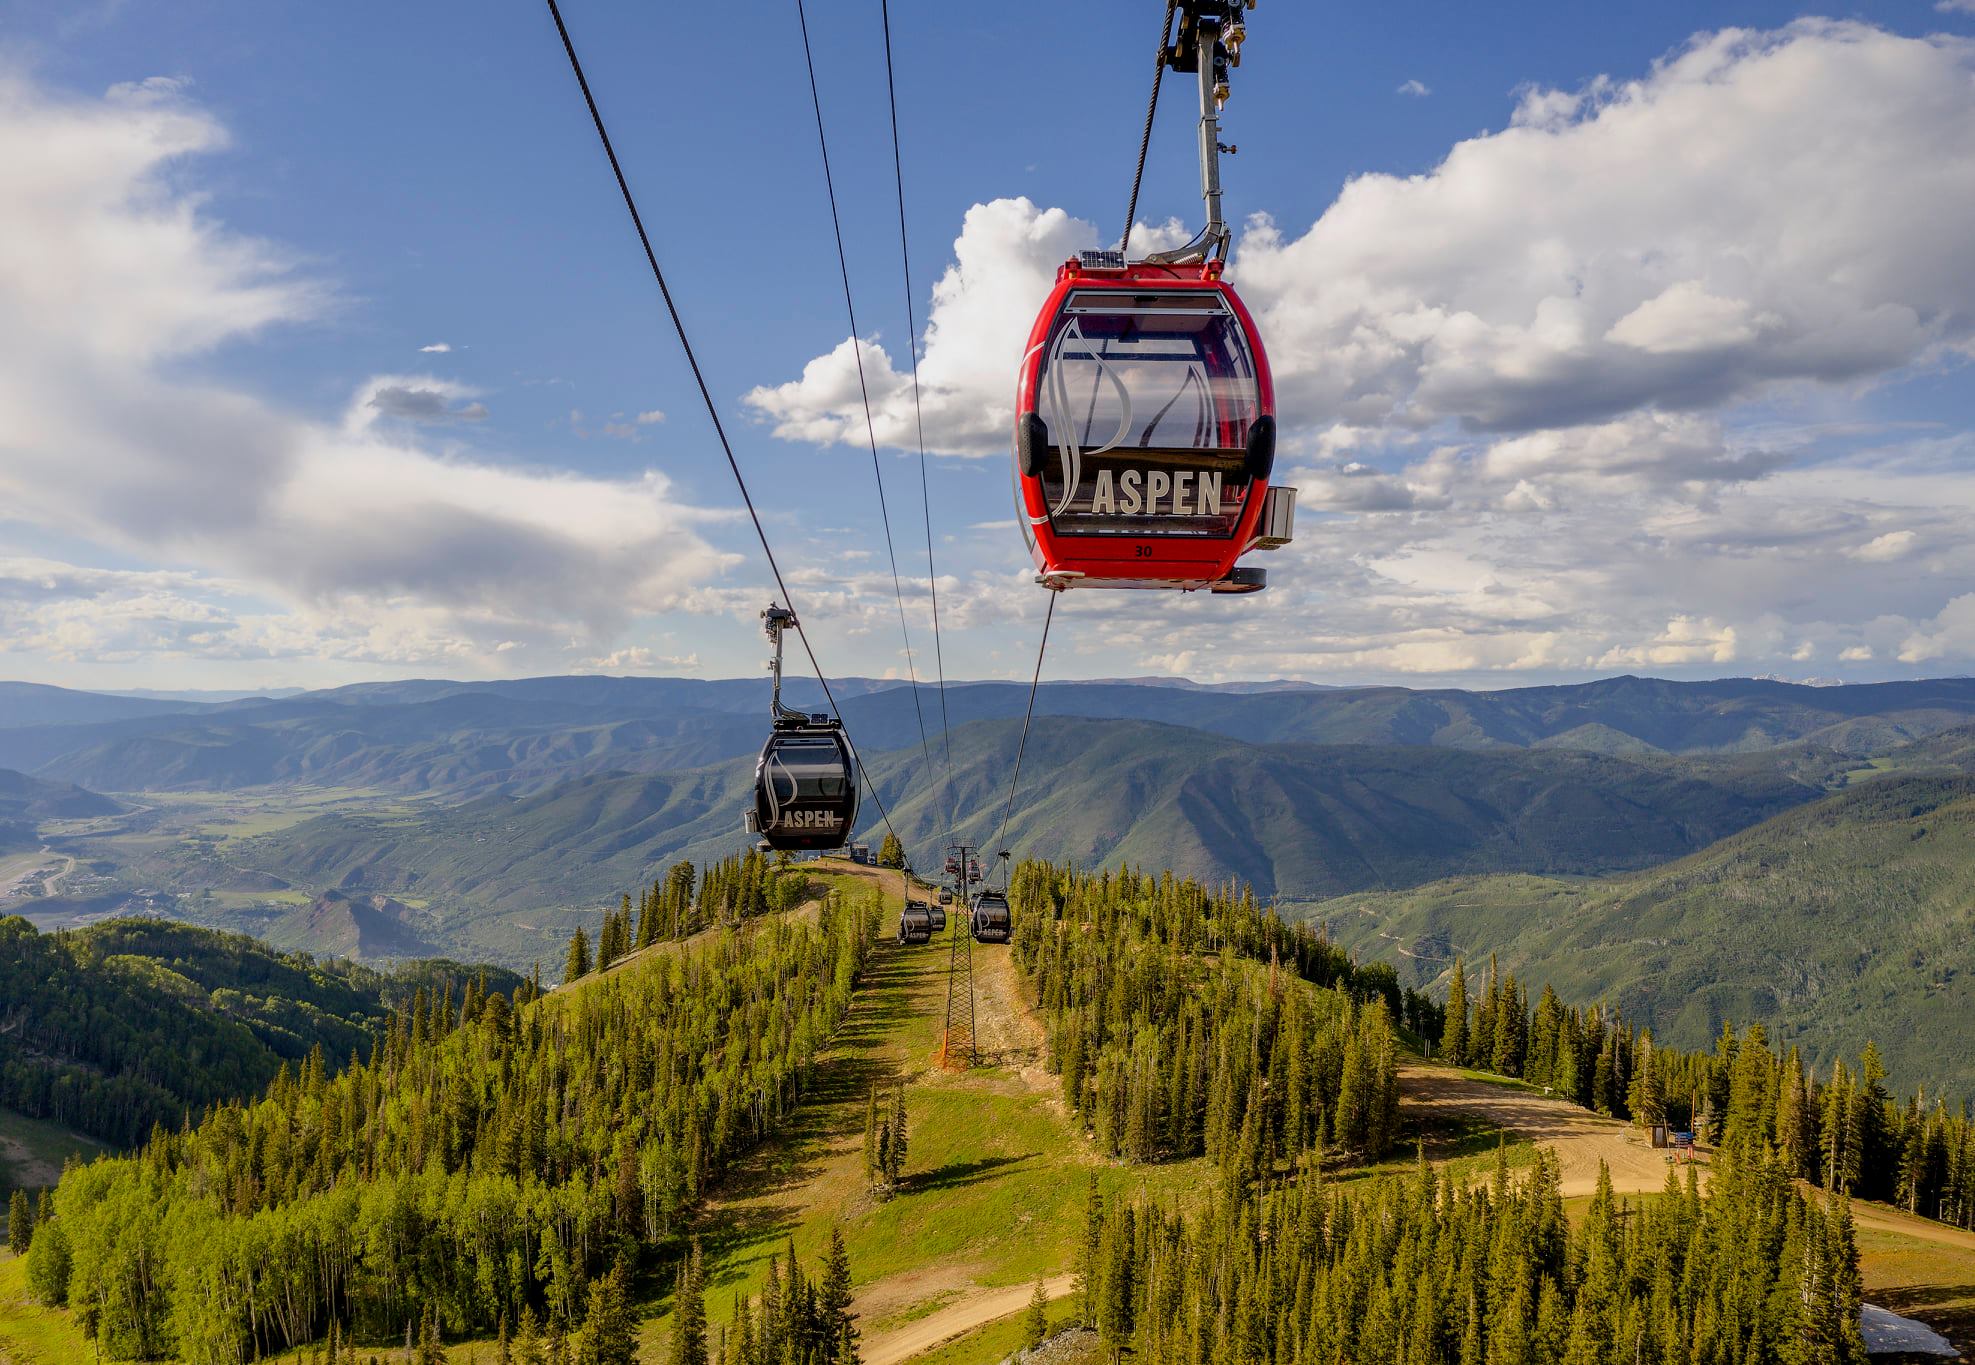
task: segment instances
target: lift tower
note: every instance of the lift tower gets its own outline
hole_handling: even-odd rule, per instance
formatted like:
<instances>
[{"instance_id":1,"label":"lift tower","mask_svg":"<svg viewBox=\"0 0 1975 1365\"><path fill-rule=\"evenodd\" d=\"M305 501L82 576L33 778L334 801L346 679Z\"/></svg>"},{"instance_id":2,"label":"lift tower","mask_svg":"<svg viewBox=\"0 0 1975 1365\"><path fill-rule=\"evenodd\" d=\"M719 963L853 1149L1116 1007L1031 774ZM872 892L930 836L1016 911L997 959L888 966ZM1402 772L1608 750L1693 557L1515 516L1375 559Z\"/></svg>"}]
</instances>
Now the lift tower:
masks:
<instances>
[{"instance_id":1,"label":"lift tower","mask_svg":"<svg viewBox=\"0 0 1975 1365\"><path fill-rule=\"evenodd\" d=\"M957 913L949 919L949 970L945 1021L937 1062L946 1069L967 1069L976 1063L974 990L971 949L973 939L971 902L974 887L982 881L977 849L969 843L956 843L947 847L942 879L953 885Z\"/></svg>"}]
</instances>

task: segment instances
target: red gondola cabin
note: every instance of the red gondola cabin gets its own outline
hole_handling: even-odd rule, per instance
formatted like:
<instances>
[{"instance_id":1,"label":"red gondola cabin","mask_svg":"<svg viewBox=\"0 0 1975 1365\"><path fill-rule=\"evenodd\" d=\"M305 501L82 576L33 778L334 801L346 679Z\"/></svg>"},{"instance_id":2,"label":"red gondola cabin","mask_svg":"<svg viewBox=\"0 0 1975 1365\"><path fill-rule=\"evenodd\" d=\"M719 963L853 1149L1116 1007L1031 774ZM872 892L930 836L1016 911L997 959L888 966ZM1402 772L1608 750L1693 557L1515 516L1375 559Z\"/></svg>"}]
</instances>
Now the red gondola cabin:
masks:
<instances>
[{"instance_id":1,"label":"red gondola cabin","mask_svg":"<svg viewBox=\"0 0 1975 1365\"><path fill-rule=\"evenodd\" d=\"M1250 592L1264 586L1264 572L1235 565L1249 549L1272 549L1288 542L1295 490L1269 488L1276 444L1271 375L1253 322L1216 260L1185 264L1125 264L1120 254L1092 252L1064 265L1031 333L1020 371L1014 452L1018 508L1043 584L1050 587L1128 587Z\"/></svg>"}]
</instances>

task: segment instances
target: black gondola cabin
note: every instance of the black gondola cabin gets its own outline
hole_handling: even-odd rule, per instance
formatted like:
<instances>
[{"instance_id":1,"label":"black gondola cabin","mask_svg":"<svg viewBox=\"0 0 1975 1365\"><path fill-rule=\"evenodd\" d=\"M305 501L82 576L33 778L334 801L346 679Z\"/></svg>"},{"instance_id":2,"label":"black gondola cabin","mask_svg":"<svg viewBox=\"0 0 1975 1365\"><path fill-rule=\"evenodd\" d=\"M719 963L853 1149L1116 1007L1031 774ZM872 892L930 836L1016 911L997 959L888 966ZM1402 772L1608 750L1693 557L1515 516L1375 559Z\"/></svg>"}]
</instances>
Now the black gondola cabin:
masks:
<instances>
[{"instance_id":1,"label":"black gondola cabin","mask_svg":"<svg viewBox=\"0 0 1975 1365\"><path fill-rule=\"evenodd\" d=\"M780 721L762 750L756 767L754 803L749 813L748 828L775 850L816 850L840 848L848 840L859 807L853 757L840 725L826 718L811 717L799 725Z\"/></svg>"}]
</instances>

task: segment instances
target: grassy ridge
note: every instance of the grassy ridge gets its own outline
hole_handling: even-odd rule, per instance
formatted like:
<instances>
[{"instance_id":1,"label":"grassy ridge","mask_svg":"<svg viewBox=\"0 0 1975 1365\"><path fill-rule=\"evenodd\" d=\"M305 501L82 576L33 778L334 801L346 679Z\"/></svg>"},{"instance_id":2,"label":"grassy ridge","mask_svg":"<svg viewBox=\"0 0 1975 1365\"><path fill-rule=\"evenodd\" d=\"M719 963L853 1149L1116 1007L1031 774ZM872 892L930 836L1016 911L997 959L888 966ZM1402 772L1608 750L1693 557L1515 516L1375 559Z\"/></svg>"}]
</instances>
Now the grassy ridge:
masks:
<instances>
[{"instance_id":1,"label":"grassy ridge","mask_svg":"<svg viewBox=\"0 0 1975 1365\"><path fill-rule=\"evenodd\" d=\"M1105 1191L1171 1199L1211 1184L1213 1169L1199 1159L1140 1168L1106 1164L1065 1113L1052 1078L1038 1074L1006 947L975 945L980 1028L987 1064L965 1073L942 1072L932 1064L943 1025L948 941L902 948L886 939L876 950L857 1004L820 1060L814 1096L786 1131L746 1160L701 1217L710 1269L709 1320L726 1322L735 1295L759 1292L768 1258L793 1242L800 1259L813 1265L834 1224L846 1237L867 1339L904 1327L989 1288L1023 1284L1069 1271L1088 1178L1095 1173ZM862 1174L862 1132L868 1087L907 1081L909 1154L904 1184L888 1202L872 1198ZM661 1318L647 1324L647 1349L656 1352L669 1324ZM889 887L885 899L889 927L902 899Z\"/></svg>"}]
</instances>

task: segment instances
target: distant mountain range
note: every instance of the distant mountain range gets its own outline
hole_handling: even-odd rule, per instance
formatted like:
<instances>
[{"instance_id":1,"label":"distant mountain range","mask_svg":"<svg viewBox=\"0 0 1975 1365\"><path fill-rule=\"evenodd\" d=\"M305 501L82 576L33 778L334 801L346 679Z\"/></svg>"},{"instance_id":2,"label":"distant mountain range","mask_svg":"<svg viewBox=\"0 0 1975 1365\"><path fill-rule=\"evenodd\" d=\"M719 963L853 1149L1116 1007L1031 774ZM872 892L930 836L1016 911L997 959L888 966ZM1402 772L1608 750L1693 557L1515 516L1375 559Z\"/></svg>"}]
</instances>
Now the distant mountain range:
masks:
<instances>
[{"instance_id":1,"label":"distant mountain range","mask_svg":"<svg viewBox=\"0 0 1975 1365\"><path fill-rule=\"evenodd\" d=\"M191 708L188 703L72 690L36 684L0 681L0 729L96 723L128 718L181 713Z\"/></svg>"},{"instance_id":2,"label":"distant mountain range","mask_svg":"<svg viewBox=\"0 0 1975 1365\"><path fill-rule=\"evenodd\" d=\"M296 695L198 706L0 684L0 765L102 791L212 791L297 782L463 797L490 792L527 793L575 777L610 771L670 772L744 758L761 744L769 696L766 681L569 677L474 683L429 681L362 685ZM1829 687L1752 680L1682 683L1626 677L1579 685L1484 692L1390 688L1314 689L1287 685L1254 692L1124 682L1044 684L1036 699L1036 715L1161 722L1253 743L1420 745L1472 749L1552 747L1618 755L1751 753L1803 741L1861 756L1975 720L1975 679ZM919 744L919 717L940 714L934 691L880 682L849 678L835 685L854 738L867 755ZM946 709L954 724L1020 717L1028 699L1025 685L968 682L947 687ZM815 689L797 686L794 705L820 706Z\"/></svg>"},{"instance_id":3,"label":"distant mountain range","mask_svg":"<svg viewBox=\"0 0 1975 1365\"><path fill-rule=\"evenodd\" d=\"M1393 746L1256 745L1167 724L1047 717L1037 722L1006 842L1023 855L1098 863L1124 861L1219 880L1240 877L1266 893L1333 894L1369 886L1403 886L1464 870L1520 869L1585 874L1663 862L1822 793L1821 787L1769 771L1675 761L1644 763L1553 750L1449 751ZM588 775L519 797L499 794L412 815L334 814L244 843L235 860L295 882L439 899L499 910L601 902L677 857L717 857L742 845L738 815L751 768L730 762L680 773ZM1019 735L1017 721L968 724L953 733L954 791L966 836L994 848ZM869 757L871 776L898 832L924 865L946 833L944 781L929 787L916 746ZM864 803L865 836L875 842L885 829L877 802Z\"/></svg>"},{"instance_id":4,"label":"distant mountain range","mask_svg":"<svg viewBox=\"0 0 1975 1365\"><path fill-rule=\"evenodd\" d=\"M1004 683L949 684L951 771L936 732L930 778L918 721L941 713L935 691L855 678L834 685L871 780L860 833L875 843L888 816L922 866L954 829L988 850L1238 880L1321 913L1353 944L1434 981L1452 951L1494 951L1581 999L1609 992L1677 1042L1703 1045L1721 1018L1763 1017L1818 1049L1835 1048L1843 1013L1906 1028L1925 999L1954 1000L1975 967L1917 928L1943 915L1922 894L1953 862L1916 864L1962 807L1935 797L1975 769L1975 679L1826 687L1762 680L1681 683L1626 677L1579 685L1489 692L1264 685L1208 688L1160 679L1044 684L1012 808L1007 800L1028 687ZM93 791L128 794L115 835L61 834L51 848L76 860L77 915L143 902L222 924L248 923L279 944L369 958L444 952L520 965L555 955L575 924L681 857L705 862L747 847L738 817L766 722L766 680L543 678L490 683L402 682L215 703L96 697L43 688L0 687L0 765L23 770L12 829L18 842L48 820L103 812ZM285 813L209 835L173 822L187 799ZM1918 836L1873 804L1908 785L1936 816ZM1843 892L1859 921L1853 936L1827 898ZM815 708L821 695L796 686L793 704ZM1873 991L1902 1002L1873 1014ZM1769 850L1752 865L1737 848Z\"/></svg>"}]
</instances>

